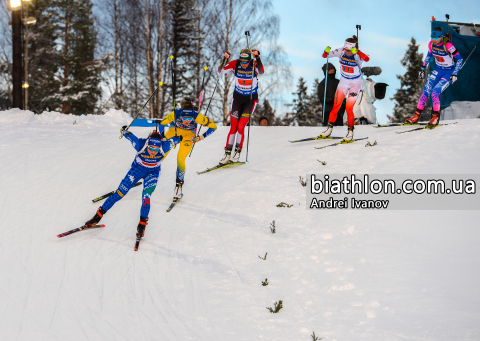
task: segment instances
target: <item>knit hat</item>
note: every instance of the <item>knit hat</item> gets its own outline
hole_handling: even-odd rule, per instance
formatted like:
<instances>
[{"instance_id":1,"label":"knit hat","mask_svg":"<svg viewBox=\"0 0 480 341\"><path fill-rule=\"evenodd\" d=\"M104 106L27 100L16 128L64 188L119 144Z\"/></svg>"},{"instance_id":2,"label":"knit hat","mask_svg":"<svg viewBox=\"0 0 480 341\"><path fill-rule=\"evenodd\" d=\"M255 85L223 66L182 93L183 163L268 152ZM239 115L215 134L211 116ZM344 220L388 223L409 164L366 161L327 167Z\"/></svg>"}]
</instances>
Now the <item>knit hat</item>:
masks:
<instances>
[{"instance_id":1,"label":"knit hat","mask_svg":"<svg viewBox=\"0 0 480 341\"><path fill-rule=\"evenodd\" d=\"M334 69L336 74L336 69L334 65L332 63L328 63L328 69L329 71L333 69L333 71ZM325 74L326 74L327 66L327 64L324 64L322 68L322 69L324 73Z\"/></svg>"},{"instance_id":2,"label":"knit hat","mask_svg":"<svg viewBox=\"0 0 480 341\"><path fill-rule=\"evenodd\" d=\"M248 49L242 49L240 53L239 60L242 61L250 61L252 59L251 56L251 51Z\"/></svg>"},{"instance_id":3,"label":"knit hat","mask_svg":"<svg viewBox=\"0 0 480 341\"><path fill-rule=\"evenodd\" d=\"M186 98L182 100L181 101L181 108L185 110L192 110L194 109L193 105L192 101L193 102L190 98Z\"/></svg>"},{"instance_id":4,"label":"knit hat","mask_svg":"<svg viewBox=\"0 0 480 341\"><path fill-rule=\"evenodd\" d=\"M160 139L156 138L149 138L148 141L148 145L160 147L162 143Z\"/></svg>"}]
</instances>

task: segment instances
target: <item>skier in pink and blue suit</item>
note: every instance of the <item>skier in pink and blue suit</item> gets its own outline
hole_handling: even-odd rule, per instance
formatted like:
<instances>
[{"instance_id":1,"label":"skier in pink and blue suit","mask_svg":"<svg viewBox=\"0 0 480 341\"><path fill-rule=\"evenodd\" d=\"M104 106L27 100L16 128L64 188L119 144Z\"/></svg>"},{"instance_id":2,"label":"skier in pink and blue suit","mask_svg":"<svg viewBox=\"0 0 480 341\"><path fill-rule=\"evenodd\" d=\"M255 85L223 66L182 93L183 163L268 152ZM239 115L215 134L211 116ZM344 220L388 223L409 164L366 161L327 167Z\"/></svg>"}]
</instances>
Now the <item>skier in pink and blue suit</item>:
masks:
<instances>
[{"instance_id":1,"label":"skier in pink and blue suit","mask_svg":"<svg viewBox=\"0 0 480 341\"><path fill-rule=\"evenodd\" d=\"M463 63L463 58L446 36L445 38L442 27L437 27L433 29L431 37L432 39L428 45L429 50L419 74L419 78L423 79L425 75L424 71L432 56L435 58L436 67L429 77L418 103L414 116L405 121L411 124L417 123L430 95L432 99L433 105L432 118L428 124L432 126L438 125L439 121L440 103L440 95L449 85L454 83L457 79L457 75Z\"/></svg>"}]
</instances>

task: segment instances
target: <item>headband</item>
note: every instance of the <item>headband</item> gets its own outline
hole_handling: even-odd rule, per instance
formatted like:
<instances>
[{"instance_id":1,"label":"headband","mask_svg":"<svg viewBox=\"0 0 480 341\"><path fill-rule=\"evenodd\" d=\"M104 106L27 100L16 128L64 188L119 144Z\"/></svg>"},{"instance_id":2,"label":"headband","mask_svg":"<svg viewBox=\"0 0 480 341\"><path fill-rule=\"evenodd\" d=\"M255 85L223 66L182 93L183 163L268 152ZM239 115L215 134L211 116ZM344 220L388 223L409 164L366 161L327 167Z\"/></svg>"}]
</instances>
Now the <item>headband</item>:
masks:
<instances>
[{"instance_id":1,"label":"headband","mask_svg":"<svg viewBox=\"0 0 480 341\"><path fill-rule=\"evenodd\" d=\"M350 50L352 48L356 47L356 43L352 43L345 41L344 48L348 50Z\"/></svg>"},{"instance_id":2,"label":"headband","mask_svg":"<svg viewBox=\"0 0 480 341\"><path fill-rule=\"evenodd\" d=\"M431 38L436 39L443 37L443 31L432 31Z\"/></svg>"}]
</instances>

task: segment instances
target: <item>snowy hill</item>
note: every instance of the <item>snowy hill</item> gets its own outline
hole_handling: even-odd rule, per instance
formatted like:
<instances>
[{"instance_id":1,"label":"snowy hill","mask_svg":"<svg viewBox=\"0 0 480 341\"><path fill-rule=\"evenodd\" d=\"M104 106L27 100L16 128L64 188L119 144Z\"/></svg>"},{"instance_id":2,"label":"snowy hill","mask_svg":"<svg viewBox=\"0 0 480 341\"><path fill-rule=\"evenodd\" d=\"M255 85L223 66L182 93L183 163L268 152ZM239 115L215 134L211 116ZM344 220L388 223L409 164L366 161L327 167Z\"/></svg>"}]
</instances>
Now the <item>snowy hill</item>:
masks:
<instances>
[{"instance_id":1,"label":"snowy hill","mask_svg":"<svg viewBox=\"0 0 480 341\"><path fill-rule=\"evenodd\" d=\"M323 340L478 340L480 333L480 235L478 211L345 211L305 210L306 192L297 179L309 173L473 174L479 171L480 119L460 120L458 124L425 131L396 135L405 127L376 129L360 125L354 134L379 144L365 149L365 141L319 150L312 147L331 143L324 141L290 144L288 140L317 135L322 128L282 127L252 127L248 164L197 176L196 172L216 164L221 157L228 127L220 127L214 134L198 144L188 161L183 200L169 213L165 211L172 198L175 183L176 155L169 155L162 165L162 174L153 197L149 224L138 253L133 250L141 203L141 187L134 188L103 217L104 229L87 231L59 239L55 235L82 225L99 207L90 200L117 188L132 162L134 150L127 139L119 140L119 128L130 120L126 114L113 111L104 116L75 117L52 113L37 115L12 110L0 113L1 202L0 255L0 327L2 340L312 340L312 331ZM265 308L282 299L284 308L274 315ZM144 137L150 129L134 128L133 133ZM345 136L346 126L334 129L334 135ZM293 204L292 208L276 208L279 202ZM272 234L268 226L275 219L277 232ZM261 286L266 277L270 285ZM324 167L317 159L328 162Z\"/></svg>"}]
</instances>

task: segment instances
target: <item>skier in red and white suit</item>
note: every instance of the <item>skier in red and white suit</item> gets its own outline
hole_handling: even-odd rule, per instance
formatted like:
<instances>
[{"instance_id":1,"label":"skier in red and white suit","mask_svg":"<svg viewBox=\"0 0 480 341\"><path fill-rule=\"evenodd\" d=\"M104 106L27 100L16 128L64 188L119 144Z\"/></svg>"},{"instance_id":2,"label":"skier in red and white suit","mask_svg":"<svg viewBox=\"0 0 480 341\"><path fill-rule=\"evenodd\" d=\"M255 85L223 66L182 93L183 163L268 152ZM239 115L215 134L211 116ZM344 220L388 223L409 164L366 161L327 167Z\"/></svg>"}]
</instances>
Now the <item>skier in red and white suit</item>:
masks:
<instances>
[{"instance_id":1,"label":"skier in red and white suit","mask_svg":"<svg viewBox=\"0 0 480 341\"><path fill-rule=\"evenodd\" d=\"M258 102L258 87L257 76L264 74L264 68L260 56L260 52L257 50L241 49L239 60L234 60L228 63L222 71L221 64L216 72L220 75L232 72L235 76L235 87L233 97L231 104L230 119L230 130L227 139L225 150L225 155L219 164L225 164L229 162L238 162L243 145L245 127L248 123L255 109ZM232 149L237 135L235 154L231 157ZM230 57L230 53L227 51L224 56L226 61ZM252 84L252 74L254 68L255 72L253 79L253 87Z\"/></svg>"},{"instance_id":2,"label":"skier in red and white suit","mask_svg":"<svg viewBox=\"0 0 480 341\"><path fill-rule=\"evenodd\" d=\"M346 40L343 48L338 48L332 51L330 47L326 48L323 54L323 58L327 58L338 57L340 61L341 66L340 70L341 74L341 78L336 91L335 96L334 105L329 117L328 129L319 136L322 137L327 137L331 135L337 116L339 110L345 97L348 96L346 104L348 131L348 135L343 139L349 141L353 139L354 119L353 107L354 107L358 94L361 89L362 83L360 69L362 65L363 61L369 62L369 57L358 49L358 38L354 35L353 37ZM358 60L355 58L355 54L359 56Z\"/></svg>"}]
</instances>

